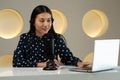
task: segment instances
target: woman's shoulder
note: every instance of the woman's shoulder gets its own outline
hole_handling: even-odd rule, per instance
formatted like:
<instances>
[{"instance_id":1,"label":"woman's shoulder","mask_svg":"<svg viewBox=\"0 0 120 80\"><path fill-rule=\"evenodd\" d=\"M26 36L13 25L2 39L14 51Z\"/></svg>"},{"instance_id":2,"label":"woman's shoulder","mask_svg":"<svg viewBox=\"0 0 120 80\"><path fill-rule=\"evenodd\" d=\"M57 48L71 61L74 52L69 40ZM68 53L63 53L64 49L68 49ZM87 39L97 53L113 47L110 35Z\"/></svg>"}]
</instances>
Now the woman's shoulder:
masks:
<instances>
[{"instance_id":1,"label":"woman's shoulder","mask_svg":"<svg viewBox=\"0 0 120 80\"><path fill-rule=\"evenodd\" d=\"M20 36L20 38L27 39L25 38L30 38L31 35L28 33L22 33Z\"/></svg>"},{"instance_id":2,"label":"woman's shoulder","mask_svg":"<svg viewBox=\"0 0 120 80\"><path fill-rule=\"evenodd\" d=\"M56 37L59 38L63 38L61 39L65 38L62 34L57 34Z\"/></svg>"},{"instance_id":3,"label":"woman's shoulder","mask_svg":"<svg viewBox=\"0 0 120 80\"><path fill-rule=\"evenodd\" d=\"M58 33L53 37L57 38L61 38L63 35L62 34L58 34Z\"/></svg>"},{"instance_id":4,"label":"woman's shoulder","mask_svg":"<svg viewBox=\"0 0 120 80\"><path fill-rule=\"evenodd\" d=\"M34 35L34 34L27 33L23 33L19 36L24 37L30 37Z\"/></svg>"},{"instance_id":5,"label":"woman's shoulder","mask_svg":"<svg viewBox=\"0 0 120 80\"><path fill-rule=\"evenodd\" d=\"M66 42L66 41L65 37L61 34L57 34L56 36L56 40L60 41L61 40Z\"/></svg>"},{"instance_id":6,"label":"woman's shoulder","mask_svg":"<svg viewBox=\"0 0 120 80\"><path fill-rule=\"evenodd\" d=\"M31 38L31 34L27 33L22 33L20 36L20 41L22 41L26 43L30 43L28 42L30 41L32 37Z\"/></svg>"},{"instance_id":7,"label":"woman's shoulder","mask_svg":"<svg viewBox=\"0 0 120 80\"><path fill-rule=\"evenodd\" d=\"M19 36L28 36L31 35L27 33L23 33Z\"/></svg>"}]
</instances>

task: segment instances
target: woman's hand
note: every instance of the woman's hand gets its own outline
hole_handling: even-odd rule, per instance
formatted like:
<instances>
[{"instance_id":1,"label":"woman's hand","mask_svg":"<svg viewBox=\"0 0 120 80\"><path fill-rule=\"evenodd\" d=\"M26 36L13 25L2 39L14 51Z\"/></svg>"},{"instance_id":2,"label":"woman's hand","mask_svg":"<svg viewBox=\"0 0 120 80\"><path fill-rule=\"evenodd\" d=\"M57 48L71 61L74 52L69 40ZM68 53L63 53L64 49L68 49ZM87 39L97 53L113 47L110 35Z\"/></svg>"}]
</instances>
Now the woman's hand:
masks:
<instances>
[{"instance_id":1,"label":"woman's hand","mask_svg":"<svg viewBox=\"0 0 120 80\"><path fill-rule=\"evenodd\" d=\"M61 63L61 61L55 59L54 61L57 66L63 66L65 64Z\"/></svg>"},{"instance_id":2,"label":"woman's hand","mask_svg":"<svg viewBox=\"0 0 120 80\"><path fill-rule=\"evenodd\" d=\"M48 61L44 62L41 62L37 63L37 67L41 67L42 68L47 66L47 63ZM63 64L58 60L55 59L54 61L57 67L58 66L63 66L65 64Z\"/></svg>"},{"instance_id":3,"label":"woman's hand","mask_svg":"<svg viewBox=\"0 0 120 80\"><path fill-rule=\"evenodd\" d=\"M91 66L88 66L92 64L88 62L77 62L77 66L80 68L84 68L89 67Z\"/></svg>"},{"instance_id":4,"label":"woman's hand","mask_svg":"<svg viewBox=\"0 0 120 80\"><path fill-rule=\"evenodd\" d=\"M40 68L46 67L47 62L39 62L38 64L37 62L37 67L42 67Z\"/></svg>"}]
</instances>

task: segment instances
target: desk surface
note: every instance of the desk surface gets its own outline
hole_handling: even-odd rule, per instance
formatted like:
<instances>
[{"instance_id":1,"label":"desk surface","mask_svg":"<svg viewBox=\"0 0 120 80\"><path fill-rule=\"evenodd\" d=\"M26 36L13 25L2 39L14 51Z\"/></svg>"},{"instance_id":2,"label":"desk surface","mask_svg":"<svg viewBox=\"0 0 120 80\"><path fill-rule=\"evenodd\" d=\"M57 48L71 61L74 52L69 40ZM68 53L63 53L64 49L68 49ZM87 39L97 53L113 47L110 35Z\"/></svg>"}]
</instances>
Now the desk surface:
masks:
<instances>
[{"instance_id":1,"label":"desk surface","mask_svg":"<svg viewBox=\"0 0 120 80\"><path fill-rule=\"evenodd\" d=\"M116 68L118 69L112 70L99 72L93 73L77 72L68 71L70 70L68 69L73 67L68 66L64 66L59 68L57 69L59 70L49 71L45 71L41 69L43 68L0 68L0 80L102 80L100 79L105 80L119 80L120 78L120 67Z\"/></svg>"}]
</instances>

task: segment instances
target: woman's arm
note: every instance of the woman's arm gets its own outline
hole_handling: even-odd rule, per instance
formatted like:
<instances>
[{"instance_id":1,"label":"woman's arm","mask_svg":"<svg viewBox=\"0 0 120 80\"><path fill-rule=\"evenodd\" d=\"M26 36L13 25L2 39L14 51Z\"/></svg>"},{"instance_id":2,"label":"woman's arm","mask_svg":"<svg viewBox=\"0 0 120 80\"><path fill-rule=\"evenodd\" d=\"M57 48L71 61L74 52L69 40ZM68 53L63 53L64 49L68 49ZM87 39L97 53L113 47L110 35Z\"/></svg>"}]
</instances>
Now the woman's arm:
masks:
<instances>
[{"instance_id":1,"label":"woman's arm","mask_svg":"<svg viewBox=\"0 0 120 80\"><path fill-rule=\"evenodd\" d=\"M37 66L37 64L28 60L27 58L26 60L26 56L29 56L25 54L30 52L26 52L26 51L30 46L28 48L27 44L30 43L28 41L28 37L27 39L28 35L29 34L22 34L20 37L20 39L17 47L15 51L14 50L13 63L13 67L33 67Z\"/></svg>"},{"instance_id":2,"label":"woman's arm","mask_svg":"<svg viewBox=\"0 0 120 80\"><path fill-rule=\"evenodd\" d=\"M77 66L77 62L80 61L78 62L82 62L79 58L75 57L66 45L64 39L60 36L58 37L57 38L57 45L56 43L57 47L56 45L57 52L58 52L61 59L61 62L66 65L70 65Z\"/></svg>"}]
</instances>

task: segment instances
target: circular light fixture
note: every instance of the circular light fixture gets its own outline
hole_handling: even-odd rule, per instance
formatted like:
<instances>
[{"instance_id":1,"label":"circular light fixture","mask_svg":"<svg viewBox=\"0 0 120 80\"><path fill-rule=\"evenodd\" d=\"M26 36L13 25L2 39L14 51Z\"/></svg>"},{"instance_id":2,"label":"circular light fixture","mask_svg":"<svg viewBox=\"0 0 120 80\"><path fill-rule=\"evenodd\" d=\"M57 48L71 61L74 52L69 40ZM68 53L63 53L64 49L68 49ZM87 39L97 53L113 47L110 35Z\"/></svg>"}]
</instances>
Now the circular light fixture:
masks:
<instances>
[{"instance_id":1,"label":"circular light fixture","mask_svg":"<svg viewBox=\"0 0 120 80\"><path fill-rule=\"evenodd\" d=\"M23 20L20 14L16 11L12 9L2 9L4 10L0 10L0 37L4 38L5 39L9 39L14 37L18 35L21 31L23 27Z\"/></svg>"},{"instance_id":2,"label":"circular light fixture","mask_svg":"<svg viewBox=\"0 0 120 80\"><path fill-rule=\"evenodd\" d=\"M53 25L54 25L55 32L62 34L66 31L67 27L67 20L63 13L57 10L52 10L54 21Z\"/></svg>"},{"instance_id":3,"label":"circular light fixture","mask_svg":"<svg viewBox=\"0 0 120 80\"><path fill-rule=\"evenodd\" d=\"M91 10L87 12L84 16L82 22L83 31L87 34L85 35L89 35L88 36L93 38L101 36L107 31L108 27L108 21L107 17L102 11L98 10Z\"/></svg>"}]
</instances>

